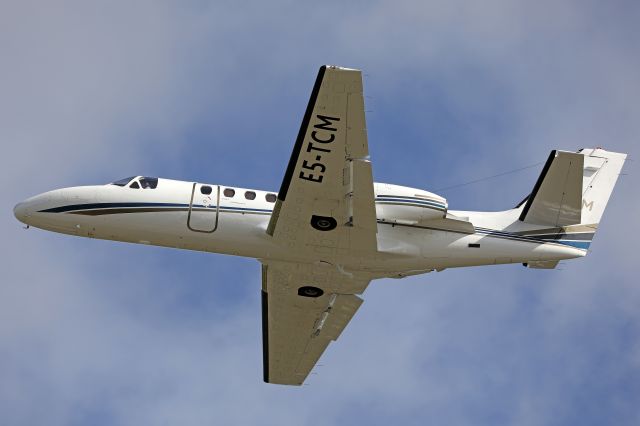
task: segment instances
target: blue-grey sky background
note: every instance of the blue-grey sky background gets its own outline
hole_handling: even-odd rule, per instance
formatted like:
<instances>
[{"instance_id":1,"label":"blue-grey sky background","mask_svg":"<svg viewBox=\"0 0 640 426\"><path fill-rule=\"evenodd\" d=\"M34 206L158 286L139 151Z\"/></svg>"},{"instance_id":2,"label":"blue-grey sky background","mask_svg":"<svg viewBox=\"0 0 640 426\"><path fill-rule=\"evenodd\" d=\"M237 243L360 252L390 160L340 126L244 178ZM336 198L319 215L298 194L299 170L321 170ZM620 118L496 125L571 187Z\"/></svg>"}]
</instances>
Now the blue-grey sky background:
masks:
<instances>
[{"instance_id":1,"label":"blue-grey sky background","mask_svg":"<svg viewBox=\"0 0 640 426\"><path fill-rule=\"evenodd\" d=\"M599 146L636 155L640 130L640 3L631 1L384 1L383 2L225 1L0 2L0 156L2 254L0 264L0 421L3 425L282 424L531 425L640 425L640 285L636 276L639 258L631 232L640 213L638 163L627 162L588 256L551 271L529 270L517 265L451 270L400 280L375 280L364 294L365 303L338 342L331 345L303 388L266 385L261 380L260 268L256 260L70 237L22 227L11 214L14 204L31 195L59 187L103 183L138 174L273 190L279 187L318 67L326 62L364 70L369 144L375 180L434 190L544 161L550 150ZM530 191L542 166L444 192L452 209L498 210L512 207Z\"/></svg>"}]
</instances>

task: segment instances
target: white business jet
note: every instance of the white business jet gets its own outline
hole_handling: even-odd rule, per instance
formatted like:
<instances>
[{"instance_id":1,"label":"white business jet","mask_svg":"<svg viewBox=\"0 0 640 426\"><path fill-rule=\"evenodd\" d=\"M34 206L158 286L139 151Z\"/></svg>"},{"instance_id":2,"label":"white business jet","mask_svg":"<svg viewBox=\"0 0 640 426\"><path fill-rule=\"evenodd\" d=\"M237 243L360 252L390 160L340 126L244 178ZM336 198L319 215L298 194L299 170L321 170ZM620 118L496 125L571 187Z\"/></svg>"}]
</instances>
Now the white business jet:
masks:
<instances>
[{"instance_id":1,"label":"white business jet","mask_svg":"<svg viewBox=\"0 0 640 426\"><path fill-rule=\"evenodd\" d=\"M530 195L513 209L496 212L452 211L443 197L420 189L373 182L367 142L361 71L334 66L321 66L279 192L271 192L207 183L187 182L143 176L130 177L106 185L65 188L43 193L16 205L14 215L27 225L71 235L251 257L262 262L262 319L264 380L269 383L301 385L330 342L337 339L364 300L359 297L372 279L387 277L397 278L457 267L514 263L521 263L530 268L552 269L562 260L585 256L627 155L596 148L571 152L552 150Z\"/></svg>"}]
</instances>

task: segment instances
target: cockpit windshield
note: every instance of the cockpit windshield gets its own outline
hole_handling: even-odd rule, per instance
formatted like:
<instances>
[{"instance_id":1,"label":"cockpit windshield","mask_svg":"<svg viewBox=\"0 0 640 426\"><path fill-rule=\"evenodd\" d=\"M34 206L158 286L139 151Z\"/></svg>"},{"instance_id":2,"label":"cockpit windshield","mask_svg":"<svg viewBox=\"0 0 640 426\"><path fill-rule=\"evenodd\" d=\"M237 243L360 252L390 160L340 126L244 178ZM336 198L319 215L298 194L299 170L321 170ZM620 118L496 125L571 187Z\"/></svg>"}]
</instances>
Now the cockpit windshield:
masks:
<instances>
[{"instance_id":1,"label":"cockpit windshield","mask_svg":"<svg viewBox=\"0 0 640 426\"><path fill-rule=\"evenodd\" d=\"M154 177L139 177L133 176L113 182L112 185L124 187L128 185L131 189L155 189L158 184L158 178Z\"/></svg>"},{"instance_id":2,"label":"cockpit windshield","mask_svg":"<svg viewBox=\"0 0 640 426\"><path fill-rule=\"evenodd\" d=\"M120 186L123 187L127 185L131 180L135 178L135 176L131 176L133 177L129 177L122 179L121 179L112 183L112 185Z\"/></svg>"}]
</instances>

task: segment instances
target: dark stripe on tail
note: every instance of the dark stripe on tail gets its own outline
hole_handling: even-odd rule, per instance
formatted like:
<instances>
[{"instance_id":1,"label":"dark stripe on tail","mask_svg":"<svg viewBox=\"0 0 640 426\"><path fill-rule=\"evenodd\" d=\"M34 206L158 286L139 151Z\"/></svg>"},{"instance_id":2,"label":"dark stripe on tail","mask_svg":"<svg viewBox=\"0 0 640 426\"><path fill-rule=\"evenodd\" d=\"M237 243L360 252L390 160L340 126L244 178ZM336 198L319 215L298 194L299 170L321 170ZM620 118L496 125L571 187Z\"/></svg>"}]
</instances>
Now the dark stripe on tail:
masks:
<instances>
[{"instance_id":1,"label":"dark stripe on tail","mask_svg":"<svg viewBox=\"0 0 640 426\"><path fill-rule=\"evenodd\" d=\"M520 215L519 220L524 221L531 206L552 164L556 156L556 150L552 150L550 154L536 183L531 194L527 199L526 203L523 210Z\"/></svg>"}]
</instances>

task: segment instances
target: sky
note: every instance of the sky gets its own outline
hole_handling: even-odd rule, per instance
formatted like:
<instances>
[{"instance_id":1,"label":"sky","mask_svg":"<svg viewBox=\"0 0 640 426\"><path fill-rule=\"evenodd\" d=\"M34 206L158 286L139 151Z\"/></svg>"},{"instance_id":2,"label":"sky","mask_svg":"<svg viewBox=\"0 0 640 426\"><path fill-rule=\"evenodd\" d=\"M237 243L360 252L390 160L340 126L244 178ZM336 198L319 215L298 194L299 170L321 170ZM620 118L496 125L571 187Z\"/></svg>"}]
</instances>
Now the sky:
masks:
<instances>
[{"instance_id":1,"label":"sky","mask_svg":"<svg viewBox=\"0 0 640 426\"><path fill-rule=\"evenodd\" d=\"M640 130L640 4L630 1L324 1L182 1L40 2L0 1L0 135L1 225L0 288L0 411L3 425L261 424L266 425L427 424L450 425L640 425L640 285L637 281L638 256L626 229L640 214L637 153ZM447 190L440 189L543 162L551 149L575 150L595 146L630 154L588 256L547 272L511 265L451 270L403 279L374 281L363 295L365 302L338 342L333 342L303 387L282 387L262 383L259 262L250 259L71 237L23 227L12 215L13 205L31 195L61 187L105 183L135 174L270 190L278 190L318 68L324 63L363 69L369 145L375 180L437 191L448 199L451 209L498 210L511 208L530 191L542 166Z\"/></svg>"}]
</instances>

